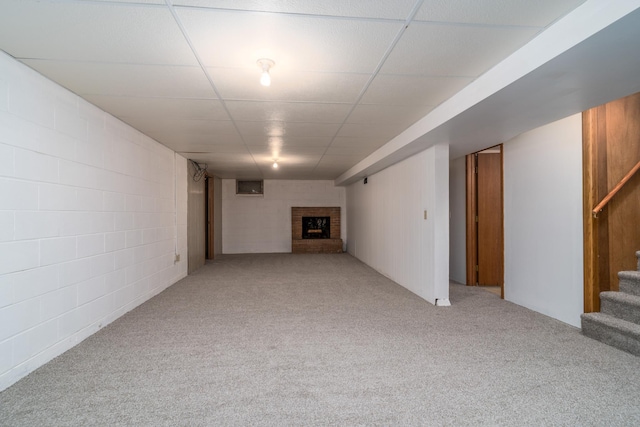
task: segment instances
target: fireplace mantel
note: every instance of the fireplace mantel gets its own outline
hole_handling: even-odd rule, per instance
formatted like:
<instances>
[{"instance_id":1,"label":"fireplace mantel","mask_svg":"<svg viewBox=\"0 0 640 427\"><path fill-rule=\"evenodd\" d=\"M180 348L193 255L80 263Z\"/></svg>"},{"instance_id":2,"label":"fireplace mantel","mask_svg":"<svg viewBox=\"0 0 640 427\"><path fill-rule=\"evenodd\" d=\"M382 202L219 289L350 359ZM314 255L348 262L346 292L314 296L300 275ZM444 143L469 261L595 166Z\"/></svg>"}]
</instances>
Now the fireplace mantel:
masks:
<instances>
[{"instance_id":1,"label":"fireplace mantel","mask_svg":"<svg viewBox=\"0 0 640 427\"><path fill-rule=\"evenodd\" d=\"M292 207L291 215L292 221L292 253L341 253L343 245L341 237L340 207ZM303 238L302 217L327 217L330 219L329 224L329 238Z\"/></svg>"}]
</instances>

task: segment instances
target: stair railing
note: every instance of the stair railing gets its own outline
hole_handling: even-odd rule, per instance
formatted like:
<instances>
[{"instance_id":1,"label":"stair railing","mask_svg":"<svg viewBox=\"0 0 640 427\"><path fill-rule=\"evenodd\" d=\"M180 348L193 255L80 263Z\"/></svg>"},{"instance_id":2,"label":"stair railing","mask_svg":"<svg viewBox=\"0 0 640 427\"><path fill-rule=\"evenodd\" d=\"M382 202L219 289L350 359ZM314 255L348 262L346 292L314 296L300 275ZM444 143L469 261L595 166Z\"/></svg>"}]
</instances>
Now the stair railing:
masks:
<instances>
[{"instance_id":1,"label":"stair railing","mask_svg":"<svg viewBox=\"0 0 640 427\"><path fill-rule=\"evenodd\" d=\"M596 218L598 214L607 204L614 196L639 169L640 171L640 160L620 181L602 200L592 211L593 217Z\"/></svg>"}]
</instances>

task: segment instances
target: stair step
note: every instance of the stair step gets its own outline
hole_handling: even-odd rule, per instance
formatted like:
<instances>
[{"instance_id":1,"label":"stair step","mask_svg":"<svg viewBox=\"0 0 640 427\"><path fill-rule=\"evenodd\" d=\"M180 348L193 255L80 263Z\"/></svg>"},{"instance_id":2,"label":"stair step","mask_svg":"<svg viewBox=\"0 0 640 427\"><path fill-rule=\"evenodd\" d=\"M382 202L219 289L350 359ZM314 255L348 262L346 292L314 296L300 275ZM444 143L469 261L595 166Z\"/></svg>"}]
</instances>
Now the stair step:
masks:
<instances>
[{"instance_id":1,"label":"stair step","mask_svg":"<svg viewBox=\"0 0 640 427\"><path fill-rule=\"evenodd\" d=\"M633 323L602 313L595 313L587 313L581 315L582 331L585 336L592 338L609 345L628 352L640 357L640 325Z\"/></svg>"},{"instance_id":2,"label":"stair step","mask_svg":"<svg viewBox=\"0 0 640 427\"><path fill-rule=\"evenodd\" d=\"M640 296L640 271L622 271L618 273L619 283L619 288L620 292L622 292L634 295Z\"/></svg>"},{"instance_id":3,"label":"stair step","mask_svg":"<svg viewBox=\"0 0 640 427\"><path fill-rule=\"evenodd\" d=\"M633 323L640 324L640 296L633 295L628 293L608 291L608 292L600 292L601 312Z\"/></svg>"}]
</instances>

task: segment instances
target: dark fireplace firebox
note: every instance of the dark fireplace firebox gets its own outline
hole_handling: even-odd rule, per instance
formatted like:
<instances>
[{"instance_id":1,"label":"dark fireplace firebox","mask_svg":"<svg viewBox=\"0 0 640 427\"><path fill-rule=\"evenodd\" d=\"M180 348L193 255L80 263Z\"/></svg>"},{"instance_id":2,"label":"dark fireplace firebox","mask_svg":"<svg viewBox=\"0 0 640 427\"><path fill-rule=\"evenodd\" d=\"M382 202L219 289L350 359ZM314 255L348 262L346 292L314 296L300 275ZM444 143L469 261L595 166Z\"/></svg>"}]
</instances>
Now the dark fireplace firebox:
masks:
<instances>
[{"instance_id":1,"label":"dark fireplace firebox","mask_svg":"<svg viewBox=\"0 0 640 427\"><path fill-rule=\"evenodd\" d=\"M330 217L326 216L324 217L302 217L302 239L330 239Z\"/></svg>"}]
</instances>

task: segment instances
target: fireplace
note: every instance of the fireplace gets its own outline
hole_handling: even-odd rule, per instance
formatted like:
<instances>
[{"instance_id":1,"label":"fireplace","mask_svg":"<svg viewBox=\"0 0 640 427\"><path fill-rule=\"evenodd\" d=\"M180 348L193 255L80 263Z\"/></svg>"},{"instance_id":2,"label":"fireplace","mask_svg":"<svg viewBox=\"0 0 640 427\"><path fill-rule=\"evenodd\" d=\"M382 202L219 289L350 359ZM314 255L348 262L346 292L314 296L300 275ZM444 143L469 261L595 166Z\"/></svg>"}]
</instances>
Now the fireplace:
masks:
<instances>
[{"instance_id":1,"label":"fireplace","mask_svg":"<svg viewBox=\"0 0 640 427\"><path fill-rule=\"evenodd\" d=\"M328 215L323 217L302 217L302 239L330 239L330 218Z\"/></svg>"},{"instance_id":2,"label":"fireplace","mask_svg":"<svg viewBox=\"0 0 640 427\"><path fill-rule=\"evenodd\" d=\"M292 253L341 253L343 249L343 243L341 237L341 218L340 207L292 207L291 213L292 223Z\"/></svg>"}]
</instances>

